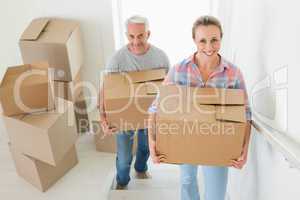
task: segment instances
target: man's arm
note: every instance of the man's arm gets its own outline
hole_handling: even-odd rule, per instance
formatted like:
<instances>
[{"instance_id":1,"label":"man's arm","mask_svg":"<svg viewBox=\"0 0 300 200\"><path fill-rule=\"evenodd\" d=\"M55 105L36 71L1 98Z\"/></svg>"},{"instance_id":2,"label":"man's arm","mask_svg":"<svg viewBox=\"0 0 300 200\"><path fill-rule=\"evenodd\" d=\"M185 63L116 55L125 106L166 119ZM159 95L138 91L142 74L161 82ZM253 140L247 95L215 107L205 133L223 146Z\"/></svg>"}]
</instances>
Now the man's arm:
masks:
<instances>
[{"instance_id":1,"label":"man's arm","mask_svg":"<svg viewBox=\"0 0 300 200\"><path fill-rule=\"evenodd\" d=\"M106 114L105 106L104 101L105 97L104 96L104 83L102 74L103 75L112 72L116 72L118 69L118 60L116 56L116 54L114 54L110 59L108 63L105 67L105 70L102 72L101 77L100 87L98 101L98 107L100 115L100 123L105 134L111 134L117 131L118 130L114 127L110 127L107 121Z\"/></svg>"}]
</instances>

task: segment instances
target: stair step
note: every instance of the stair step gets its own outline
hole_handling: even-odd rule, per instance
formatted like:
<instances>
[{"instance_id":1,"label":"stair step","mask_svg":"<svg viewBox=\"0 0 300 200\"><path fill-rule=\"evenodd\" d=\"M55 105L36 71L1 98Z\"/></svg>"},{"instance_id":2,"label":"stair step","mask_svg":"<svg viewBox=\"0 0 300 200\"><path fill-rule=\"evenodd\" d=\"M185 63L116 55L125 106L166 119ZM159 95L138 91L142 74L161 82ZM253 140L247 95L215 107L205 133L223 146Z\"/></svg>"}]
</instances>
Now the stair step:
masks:
<instances>
[{"instance_id":1,"label":"stair step","mask_svg":"<svg viewBox=\"0 0 300 200\"><path fill-rule=\"evenodd\" d=\"M154 165L151 163L149 163L149 173L152 177L148 179L137 179L135 175L135 171L133 168L131 171L131 179L126 190L115 190L116 182L114 178L108 199L111 200L141 200L141 199L145 200L166 199L168 198L173 200L179 199L179 170L178 166L174 165L168 165L164 164L158 165Z\"/></svg>"},{"instance_id":2,"label":"stair step","mask_svg":"<svg viewBox=\"0 0 300 200\"><path fill-rule=\"evenodd\" d=\"M108 200L157 200L166 199L179 200L180 192L179 190L169 189L150 189L146 190L114 190L110 192Z\"/></svg>"},{"instance_id":3,"label":"stair step","mask_svg":"<svg viewBox=\"0 0 300 200\"><path fill-rule=\"evenodd\" d=\"M146 179L137 179L135 176L135 170L131 168L131 179L126 190L115 190L116 186L116 182L115 177L112 183L111 189L108 196L108 200L143 200L170 199L175 200L180 199L180 170L178 165L164 164L154 164L150 161L148 162L149 172L152 178ZM199 188L200 194L203 200L203 183L201 169L199 169L198 178Z\"/></svg>"},{"instance_id":4,"label":"stair step","mask_svg":"<svg viewBox=\"0 0 300 200\"><path fill-rule=\"evenodd\" d=\"M149 167L149 173L151 177L147 179L140 179L136 178L135 170L133 168L131 171L131 180L128 185L127 189L130 190L139 190L160 189L178 189L179 187L179 170L178 166L166 165L156 165L150 164ZM111 190L115 190L116 186L116 181L114 177L114 180L112 184Z\"/></svg>"}]
</instances>

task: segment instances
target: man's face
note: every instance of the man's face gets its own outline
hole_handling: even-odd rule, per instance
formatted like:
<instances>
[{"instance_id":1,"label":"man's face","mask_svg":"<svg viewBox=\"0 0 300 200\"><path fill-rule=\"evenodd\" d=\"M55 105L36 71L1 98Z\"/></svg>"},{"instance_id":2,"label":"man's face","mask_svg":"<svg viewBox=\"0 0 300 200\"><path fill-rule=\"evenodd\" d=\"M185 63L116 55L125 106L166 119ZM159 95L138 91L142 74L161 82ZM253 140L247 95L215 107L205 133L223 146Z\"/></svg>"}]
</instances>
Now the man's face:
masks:
<instances>
[{"instance_id":1,"label":"man's face","mask_svg":"<svg viewBox=\"0 0 300 200\"><path fill-rule=\"evenodd\" d=\"M129 43L129 50L133 53L139 55L139 54L143 54L147 51L148 47L148 42L147 42L150 35L150 33L149 31L145 31L145 25L143 24L137 24L131 23L133 24L128 24L127 31L128 29L127 36Z\"/></svg>"},{"instance_id":2,"label":"man's face","mask_svg":"<svg viewBox=\"0 0 300 200\"><path fill-rule=\"evenodd\" d=\"M198 27L197 27L195 31L195 36L194 41L197 47L197 51L202 55L208 58L210 58L216 56L217 56L221 46L221 40L220 31L218 27L213 25L204 26L202 25Z\"/></svg>"}]
</instances>

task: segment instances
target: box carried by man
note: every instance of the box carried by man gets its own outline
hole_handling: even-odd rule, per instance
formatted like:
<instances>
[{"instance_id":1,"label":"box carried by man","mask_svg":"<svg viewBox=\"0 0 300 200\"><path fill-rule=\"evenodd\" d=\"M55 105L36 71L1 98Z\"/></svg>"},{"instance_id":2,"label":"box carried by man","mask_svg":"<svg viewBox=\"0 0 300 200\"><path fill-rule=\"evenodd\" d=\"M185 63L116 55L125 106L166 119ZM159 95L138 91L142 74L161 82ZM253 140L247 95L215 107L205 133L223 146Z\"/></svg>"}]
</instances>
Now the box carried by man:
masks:
<instances>
[{"instance_id":1,"label":"box carried by man","mask_svg":"<svg viewBox=\"0 0 300 200\"><path fill-rule=\"evenodd\" d=\"M161 83L166 73L166 69L156 69L152 70L147 70L135 72L119 73L111 73L104 75L103 81L104 91L104 104L106 115L107 120L111 126L117 127L120 130L130 130L143 129L147 127L148 112L147 111L149 107L155 98L158 90L158 87Z\"/></svg>"}]
</instances>

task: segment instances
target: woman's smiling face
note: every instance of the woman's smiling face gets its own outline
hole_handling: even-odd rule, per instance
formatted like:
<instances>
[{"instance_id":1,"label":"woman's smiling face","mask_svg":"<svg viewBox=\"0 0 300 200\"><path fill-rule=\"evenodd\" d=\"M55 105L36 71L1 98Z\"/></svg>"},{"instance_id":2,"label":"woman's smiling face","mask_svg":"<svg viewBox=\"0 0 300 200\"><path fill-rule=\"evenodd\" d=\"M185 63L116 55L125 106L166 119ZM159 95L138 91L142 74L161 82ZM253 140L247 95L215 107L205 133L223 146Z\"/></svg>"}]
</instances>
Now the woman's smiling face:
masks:
<instances>
[{"instance_id":1,"label":"woman's smiling face","mask_svg":"<svg viewBox=\"0 0 300 200\"><path fill-rule=\"evenodd\" d=\"M209 58L216 56L217 56L221 46L221 34L220 30L217 26L213 25L209 25L205 26L204 25L200 25L195 29L195 33L194 42L196 44L198 53L200 53L200 55Z\"/></svg>"}]
</instances>

